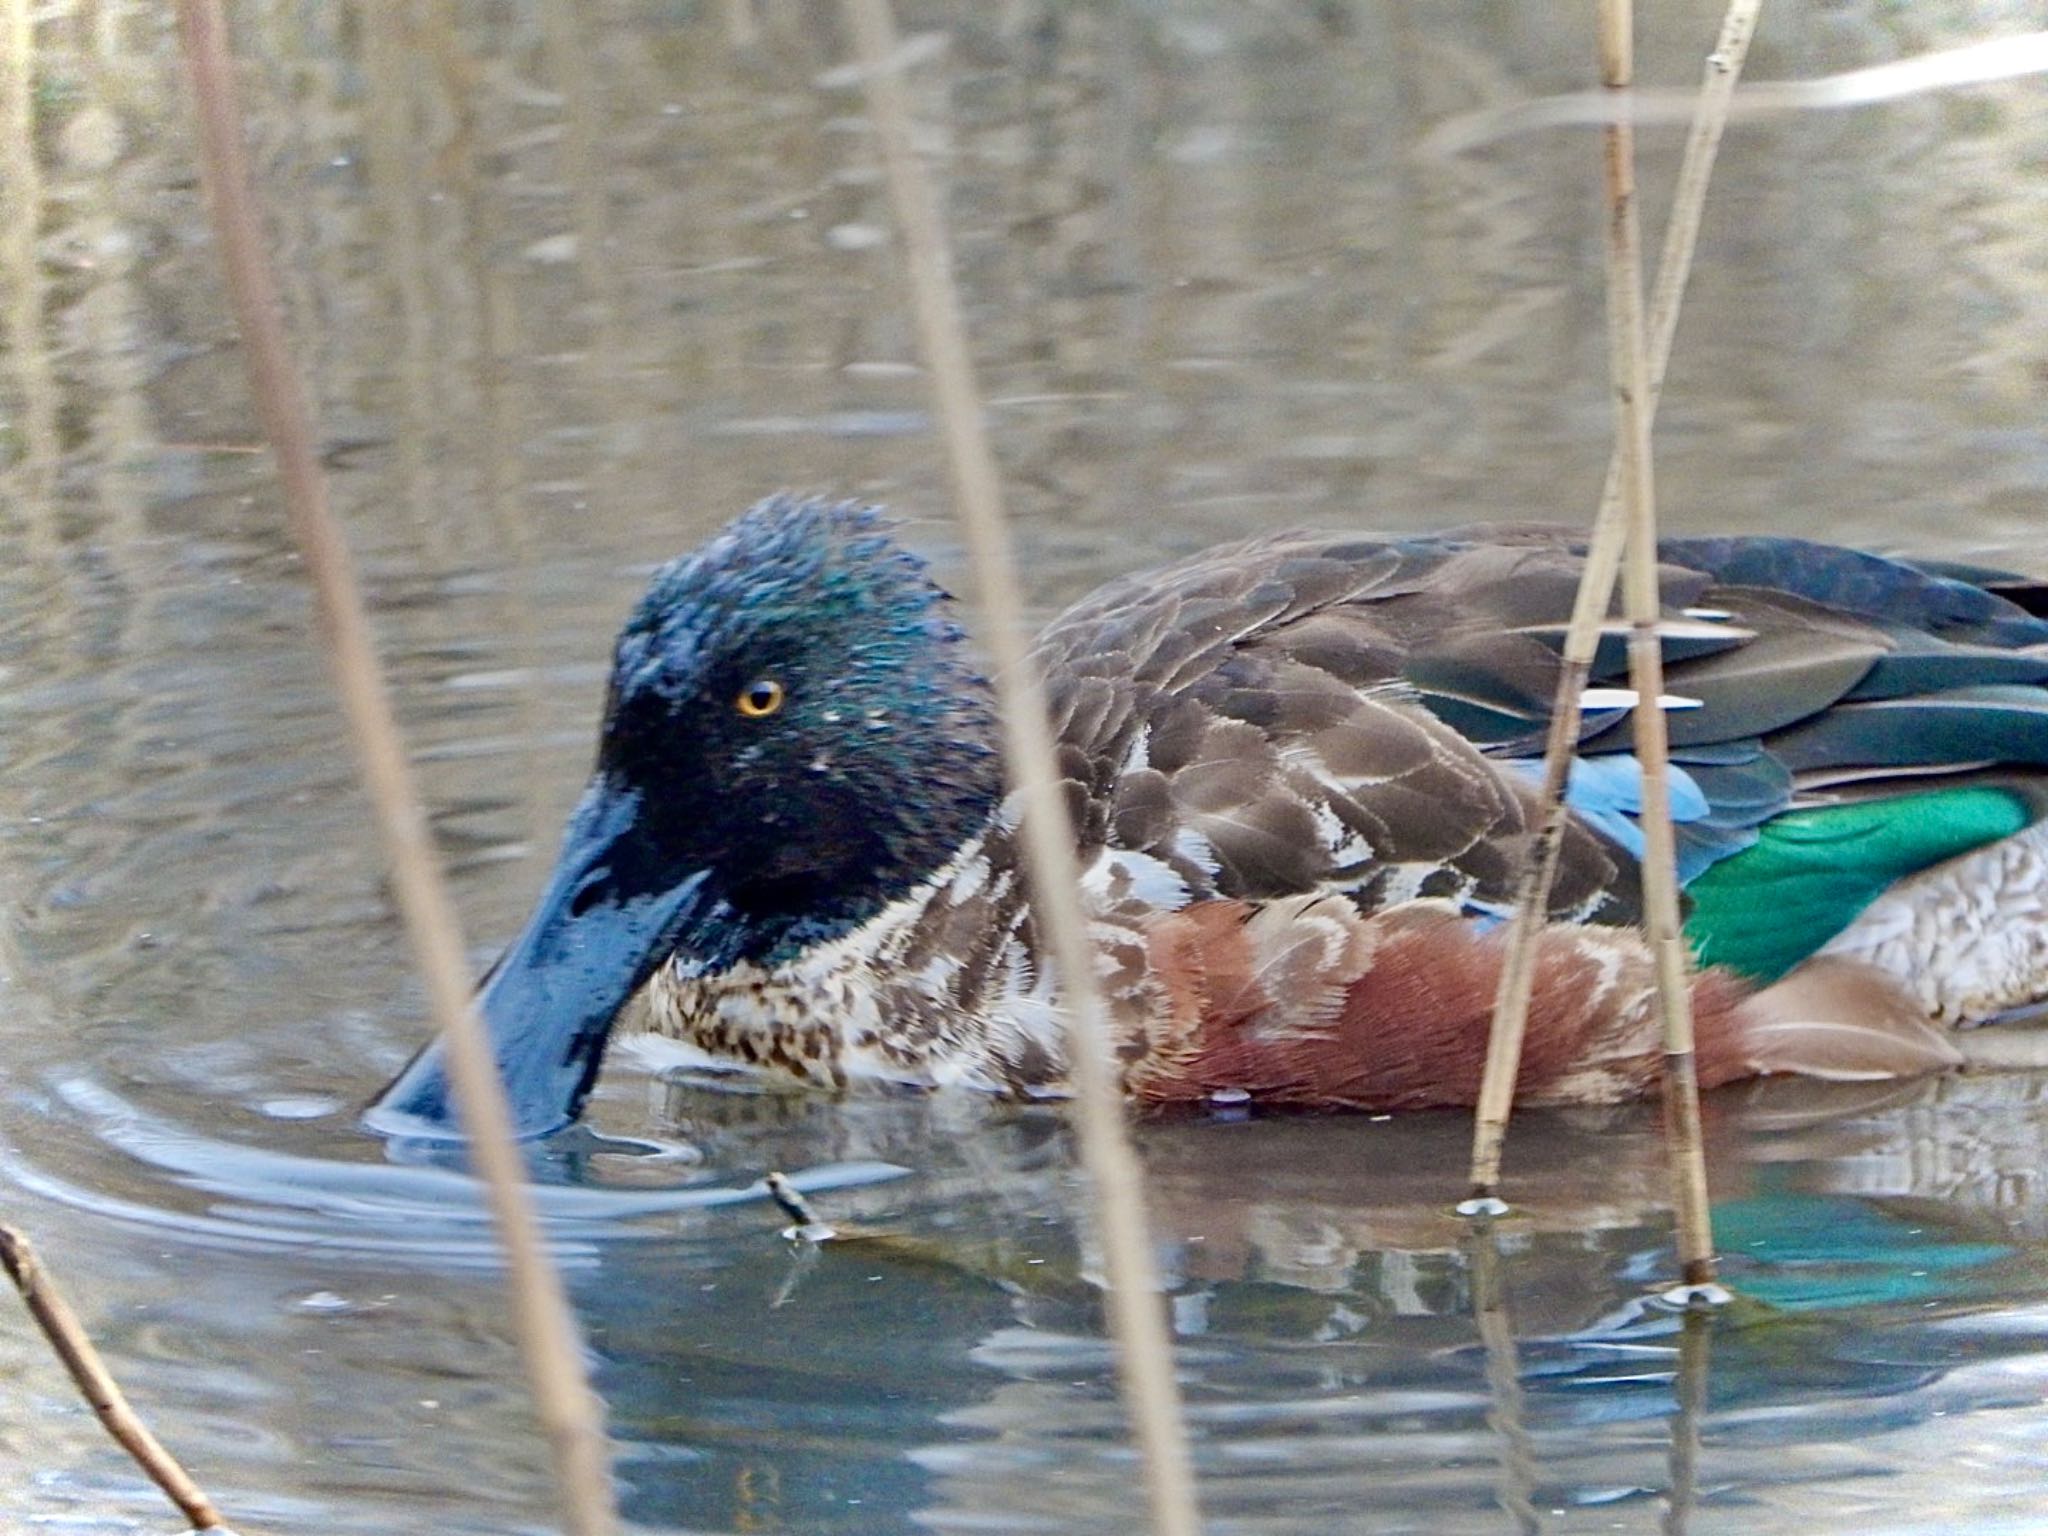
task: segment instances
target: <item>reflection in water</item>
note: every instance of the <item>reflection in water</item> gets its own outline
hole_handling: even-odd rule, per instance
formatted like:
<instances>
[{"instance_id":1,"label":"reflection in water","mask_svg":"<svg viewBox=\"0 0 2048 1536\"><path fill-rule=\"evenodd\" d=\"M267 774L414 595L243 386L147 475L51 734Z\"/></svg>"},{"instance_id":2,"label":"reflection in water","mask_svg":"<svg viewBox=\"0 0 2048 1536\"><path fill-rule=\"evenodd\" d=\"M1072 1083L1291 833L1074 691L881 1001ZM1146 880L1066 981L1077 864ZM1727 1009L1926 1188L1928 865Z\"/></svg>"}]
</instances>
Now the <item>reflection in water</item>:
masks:
<instances>
[{"instance_id":1,"label":"reflection in water","mask_svg":"<svg viewBox=\"0 0 2048 1536\"><path fill-rule=\"evenodd\" d=\"M1536 1476L1535 1456L1527 1425L1518 1356L1505 1297L1504 1260L1498 1233L1490 1221L1475 1222L1465 1248L1472 1294L1472 1313L1485 1351L1490 1412L1489 1423L1499 1441L1499 1467L1495 1499L1523 1536L1531 1536L1542 1529L1533 1501ZM1681 1501L1674 1495L1673 1506L1689 1508L1690 1498Z\"/></svg>"},{"instance_id":2,"label":"reflection in water","mask_svg":"<svg viewBox=\"0 0 2048 1536\"><path fill-rule=\"evenodd\" d=\"M1707 1405L1708 1371L1711 1346L1711 1319L1695 1308L1682 1319L1674 1383L1676 1406L1671 1423L1672 1445L1666 1515L1662 1527L1667 1536L1685 1536L1698 1495L1698 1472L1702 1423Z\"/></svg>"},{"instance_id":3,"label":"reflection in water","mask_svg":"<svg viewBox=\"0 0 2048 1536\"><path fill-rule=\"evenodd\" d=\"M166 19L147 7L6 0L0 64L0 1081L0 1207L32 1228L138 1400L228 1509L255 1530L509 1530L544 1524L550 1496L466 1180L449 1166L391 1164L350 1126L358 1101L405 1059L422 1025L248 413L192 171ZM737 1L679 9L395 3L238 8L256 148L344 512L470 931L513 931L587 761L607 643L644 570L777 486L888 498L942 563L953 557L872 150L829 4ZM1877 1091L1765 1087L1712 1104L1719 1232L1748 1308L1698 1335L1640 1298L1668 1269L1663 1163L1647 1115L1555 1115L1517 1125L1509 1167L1519 1210L1481 1250L1453 1218L1467 1135L1459 1119L1155 1122L1142 1131L1211 1520L1228 1530L1511 1531L2027 1529L2041 1503L2045 1085L1987 1076ZM1557 133L1430 165L1412 147L1448 115L1582 84L1591 43L1532 7L1076 5L908 6L921 140L941 178L1035 603L1219 538L1296 523L1408 529L1492 517L1584 517L1608 453L1592 149ZM600 1090L596 1139L552 1149L537 1169L609 1400L630 1513L652 1529L1127 1531L1134 1498L1076 1178L1057 1111L883 1097L837 1105L676 1081L627 1059ZM1680 528L1768 529L2036 563L2048 238L2037 211L2048 97L2026 85L1734 132L1725 151L1664 416L1659 475ZM0 1320L2 1523L161 1528L156 1501L60 1389L36 1339ZM1767 17L1752 70L1760 79L1854 67L2012 26L1997 7L1846 4ZM825 1213L887 1239L792 1251L753 1187L769 1168L812 1169ZM1646 77L1691 81L1707 20L1648 6ZM1652 138L1644 176L1654 220L1677 145Z\"/></svg>"}]
</instances>

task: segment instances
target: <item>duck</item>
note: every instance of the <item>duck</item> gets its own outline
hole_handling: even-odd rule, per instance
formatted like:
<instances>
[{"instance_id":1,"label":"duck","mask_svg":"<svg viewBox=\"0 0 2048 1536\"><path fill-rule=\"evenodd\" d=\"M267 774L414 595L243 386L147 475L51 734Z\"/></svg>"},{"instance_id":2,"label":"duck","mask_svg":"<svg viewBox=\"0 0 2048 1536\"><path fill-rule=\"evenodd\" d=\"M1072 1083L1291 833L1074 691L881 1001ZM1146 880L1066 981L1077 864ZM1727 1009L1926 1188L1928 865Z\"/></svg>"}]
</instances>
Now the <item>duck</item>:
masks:
<instances>
[{"instance_id":1,"label":"duck","mask_svg":"<svg viewBox=\"0 0 2048 1536\"><path fill-rule=\"evenodd\" d=\"M1261 534L1113 580L1057 616L1035 640L1117 1067L1132 1103L1394 1112L1474 1102L1517 877L1540 820L1541 753L1586 544L1569 528L1521 524L1383 537L1340 531ZM478 1004L522 1137L548 1136L578 1119L622 1014L706 1064L839 1094L868 1086L1058 1098L1068 1085L1058 978L1042 952L1000 754L994 690L949 596L878 506L778 494L658 571L617 636L593 769L529 921L481 983ZM1995 570L1877 555L1805 538L1754 535L1665 539L1658 548L1670 777L1702 1086L1779 1072L1867 1082L1946 1070L1959 1062L1953 1029L2023 1014L2048 1000L2048 621L2042 585ZM1642 934L1642 767L1634 756L1623 622L1602 632L1567 783L1568 818L1543 924L1518 1094L1537 1104L1617 1103L1653 1090L1661 1062L1651 957ZM459 1137L442 1045L431 1042L371 1104L367 1124L386 1135Z\"/></svg>"}]
</instances>

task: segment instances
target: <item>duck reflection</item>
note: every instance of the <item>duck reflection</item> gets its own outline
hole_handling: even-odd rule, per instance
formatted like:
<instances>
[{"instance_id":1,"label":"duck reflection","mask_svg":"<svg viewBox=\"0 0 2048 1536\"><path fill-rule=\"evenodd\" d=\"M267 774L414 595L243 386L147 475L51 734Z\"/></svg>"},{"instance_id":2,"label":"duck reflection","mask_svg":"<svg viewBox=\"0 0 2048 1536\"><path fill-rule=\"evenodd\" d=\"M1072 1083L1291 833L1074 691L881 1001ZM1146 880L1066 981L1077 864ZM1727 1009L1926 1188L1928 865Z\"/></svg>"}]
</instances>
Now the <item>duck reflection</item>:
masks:
<instances>
[{"instance_id":1,"label":"duck reflection","mask_svg":"<svg viewBox=\"0 0 2048 1536\"><path fill-rule=\"evenodd\" d=\"M1711 1111L1719 1238L1741 1303L1693 1327L1651 1295L1672 1272L1663 1157L1655 1115L1637 1110L1554 1114L1517 1121L1510 1163L1516 1211L1480 1235L1449 1211L1461 1193L1468 1124L1458 1115L1326 1121L1200 1118L1146 1123L1139 1135L1209 1519L1263 1530L1514 1531L1569 1529L1604 1512L1601 1528L1686 1530L1694 1504L1796 1500L1800 1489L1871 1471L1863 1440L1911 1434L2010 1377L1959 1370L1991 1348L2037 1359L2027 1330L1988 1345L1969 1325L1985 1310L2039 1300L2031 1169L2040 1165L2042 1084L1967 1076L1898 1090L1720 1095ZM711 1275L677 1276L656 1248L618 1248L582 1301L600 1348L634 1518L720 1520L752 1528L1124 1531L1134 1518L1135 1481L1101 1317L1082 1187L1058 1112L915 1098L826 1102L709 1090L699 1081L665 1088L667 1129L697 1144L714 1167L880 1160L916 1168L914 1179L821 1196L819 1213L854 1236L808 1252L745 1244Z\"/></svg>"}]
</instances>

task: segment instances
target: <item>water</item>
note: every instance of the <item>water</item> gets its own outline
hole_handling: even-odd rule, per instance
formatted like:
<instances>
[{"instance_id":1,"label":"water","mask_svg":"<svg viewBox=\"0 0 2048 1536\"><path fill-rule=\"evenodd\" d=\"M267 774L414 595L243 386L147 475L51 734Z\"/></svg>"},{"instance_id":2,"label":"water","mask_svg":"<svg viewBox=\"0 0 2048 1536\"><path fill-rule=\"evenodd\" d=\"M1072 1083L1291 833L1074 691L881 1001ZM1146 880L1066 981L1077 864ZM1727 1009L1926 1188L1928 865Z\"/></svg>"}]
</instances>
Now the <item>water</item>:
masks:
<instances>
[{"instance_id":1,"label":"water","mask_svg":"<svg viewBox=\"0 0 2048 1536\"><path fill-rule=\"evenodd\" d=\"M504 1531L545 1528L550 1493L479 1212L451 1169L387 1157L351 1120L424 1027L244 392L199 203L167 24L154 9L37 7L30 135L0 128L0 876L0 1211L32 1230L138 1404L246 1531ZM879 182L829 5L466 6L243 6L253 138L329 447L328 463L479 965L519 922L586 763L608 639L646 569L778 486L887 498L944 567L958 569ZM1534 1116L1516 1129L1498 1279L1452 1221L1467 1133L1457 1116L1305 1123L1218 1114L1141 1132L1209 1514L1219 1532L2021 1532L2042 1524L2048 1307L2043 1080L2006 1075L1875 1090L1725 1094L1710 1107L1717 1215L1730 1278L1757 1302L1692 1351L1645 1297L1671 1268L1655 1123L1642 1111ZM1449 114L1583 83L1591 40L1543 7L1353 4L905 6L920 119L939 166L1034 603L1047 609L1113 572L1251 529L1310 523L1390 529L1587 513L1607 450L1593 145L1554 133L1431 165L1410 150ZM678 1084L627 1052L609 1071L584 1138L536 1170L609 1408L626 1511L648 1530L1126 1532L1136 1517L1071 1146L1057 1111L879 1097L842 1105ZM1660 425L1660 489L1676 527L1794 531L2038 566L2048 97L2022 84L1731 135ZM0 1523L30 1531L166 1530L167 1512L76 1403L19 1315L0 1305ZM1845 4L1768 13L1752 71L1773 78L1858 66L2024 24L2009 6ZM800 1169L827 1219L883 1227L885 1240L796 1251L755 1181ZM1658 3L1641 28L1648 79L1689 81L1714 19ZM1676 157L1668 134L1645 146L1651 229Z\"/></svg>"}]
</instances>

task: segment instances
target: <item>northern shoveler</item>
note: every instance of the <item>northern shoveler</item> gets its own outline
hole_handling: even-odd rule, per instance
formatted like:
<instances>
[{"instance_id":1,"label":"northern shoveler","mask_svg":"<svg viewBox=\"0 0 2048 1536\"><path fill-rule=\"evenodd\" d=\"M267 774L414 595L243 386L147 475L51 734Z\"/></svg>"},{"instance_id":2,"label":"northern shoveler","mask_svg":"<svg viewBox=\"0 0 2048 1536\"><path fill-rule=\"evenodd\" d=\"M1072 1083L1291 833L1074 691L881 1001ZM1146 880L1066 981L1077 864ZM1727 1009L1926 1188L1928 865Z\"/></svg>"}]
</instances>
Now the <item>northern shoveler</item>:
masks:
<instances>
[{"instance_id":1,"label":"northern shoveler","mask_svg":"<svg viewBox=\"0 0 2048 1536\"><path fill-rule=\"evenodd\" d=\"M1144 1102L1227 1096L1295 1106L1377 1108L1466 1104L1474 1098L1513 879L1534 819L1541 743L1583 550L1561 529L1511 526L1387 540L1330 532L1258 537L1110 583L1057 618L1038 639L1126 1091ZM524 1135L559 1129L580 1111L617 1015L645 987L653 1028L722 1061L837 1089L862 1079L1032 1095L1060 1092L1065 1051L1002 786L991 697L942 593L876 508L773 497L658 574L619 636L595 769L533 917L482 986L481 1006ZM1671 539L1660 549L1674 781L1703 1083L1781 1070L1866 1078L1941 1069L1958 1058L1940 1023L1976 1022L2048 998L2048 621L1991 589L1993 573L1897 561L1802 539ZM1632 754L1622 635L1603 640L1570 785L1571 819L1543 942L1520 1088L1534 1102L1606 1101L1643 1092L1657 1069L1650 962L1637 931L1640 769ZM438 1045L390 1085L370 1114L380 1130L447 1135L453 1116Z\"/></svg>"}]
</instances>

